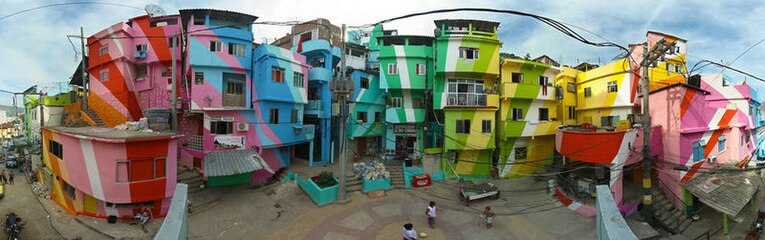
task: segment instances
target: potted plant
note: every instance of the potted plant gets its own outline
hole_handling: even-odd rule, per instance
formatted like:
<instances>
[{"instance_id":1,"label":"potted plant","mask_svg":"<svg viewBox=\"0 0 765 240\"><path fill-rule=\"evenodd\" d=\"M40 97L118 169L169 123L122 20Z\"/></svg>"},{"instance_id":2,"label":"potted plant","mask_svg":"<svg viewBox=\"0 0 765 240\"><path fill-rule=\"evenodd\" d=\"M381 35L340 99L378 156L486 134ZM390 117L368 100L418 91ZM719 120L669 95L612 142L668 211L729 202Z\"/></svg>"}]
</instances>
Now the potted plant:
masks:
<instances>
[{"instance_id":1,"label":"potted plant","mask_svg":"<svg viewBox=\"0 0 765 240\"><path fill-rule=\"evenodd\" d=\"M326 171L325 171L321 173L317 176L311 178L317 184L319 188L325 188L333 186L337 184L337 182L332 172Z\"/></svg>"}]
</instances>

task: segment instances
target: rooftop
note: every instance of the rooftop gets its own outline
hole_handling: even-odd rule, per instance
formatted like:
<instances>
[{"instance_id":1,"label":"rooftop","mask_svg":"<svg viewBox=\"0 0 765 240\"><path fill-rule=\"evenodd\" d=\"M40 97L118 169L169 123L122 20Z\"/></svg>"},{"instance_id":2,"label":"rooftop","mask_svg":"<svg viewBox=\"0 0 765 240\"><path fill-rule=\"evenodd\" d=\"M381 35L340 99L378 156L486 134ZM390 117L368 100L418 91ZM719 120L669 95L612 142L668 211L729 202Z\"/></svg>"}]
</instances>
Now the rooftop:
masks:
<instances>
[{"instance_id":1,"label":"rooftop","mask_svg":"<svg viewBox=\"0 0 765 240\"><path fill-rule=\"evenodd\" d=\"M114 128L96 127L69 127L57 126L55 127L45 127L48 129L59 132L72 135L76 137L78 136L82 136L105 139L148 139L160 137L180 137L181 135L171 131L149 132L143 132L127 130L119 130Z\"/></svg>"},{"instance_id":2,"label":"rooftop","mask_svg":"<svg viewBox=\"0 0 765 240\"><path fill-rule=\"evenodd\" d=\"M406 35L387 35L383 36L377 36L378 42L382 40L385 46L394 45L404 45L408 39L409 45L417 45L432 46L433 44L434 37L428 36Z\"/></svg>"},{"instance_id":3,"label":"rooftop","mask_svg":"<svg viewBox=\"0 0 765 240\"><path fill-rule=\"evenodd\" d=\"M489 21L473 19L444 19L440 20L434 20L435 25L439 28L443 25L450 26L455 26L468 27L471 23L475 30L490 32L494 32L494 28L498 27L500 23L498 22Z\"/></svg>"}]
</instances>

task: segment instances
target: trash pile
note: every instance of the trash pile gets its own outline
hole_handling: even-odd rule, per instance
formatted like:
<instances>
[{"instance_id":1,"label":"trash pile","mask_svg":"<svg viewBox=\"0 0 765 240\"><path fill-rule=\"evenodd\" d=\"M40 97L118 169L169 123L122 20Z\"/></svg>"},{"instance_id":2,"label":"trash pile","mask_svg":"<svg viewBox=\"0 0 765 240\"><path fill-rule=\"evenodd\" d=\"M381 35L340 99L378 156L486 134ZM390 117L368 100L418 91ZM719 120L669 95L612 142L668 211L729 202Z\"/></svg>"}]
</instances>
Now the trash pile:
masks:
<instances>
[{"instance_id":1,"label":"trash pile","mask_svg":"<svg viewBox=\"0 0 765 240\"><path fill-rule=\"evenodd\" d=\"M367 162L353 163L353 171L355 174L357 179L375 180L377 179L390 178L390 174L382 163L378 161L371 161Z\"/></svg>"},{"instance_id":2,"label":"trash pile","mask_svg":"<svg viewBox=\"0 0 765 240\"><path fill-rule=\"evenodd\" d=\"M154 131L148 128L148 121L145 117L140 119L138 120L140 121L129 121L119 125L115 126L114 129L121 130L125 130L136 131L144 133L149 133L154 132Z\"/></svg>"},{"instance_id":3,"label":"trash pile","mask_svg":"<svg viewBox=\"0 0 765 240\"><path fill-rule=\"evenodd\" d=\"M47 188L43 183L37 182L33 182L32 185L33 192L40 197L44 197L48 199L50 199L50 194L49 196Z\"/></svg>"}]
</instances>

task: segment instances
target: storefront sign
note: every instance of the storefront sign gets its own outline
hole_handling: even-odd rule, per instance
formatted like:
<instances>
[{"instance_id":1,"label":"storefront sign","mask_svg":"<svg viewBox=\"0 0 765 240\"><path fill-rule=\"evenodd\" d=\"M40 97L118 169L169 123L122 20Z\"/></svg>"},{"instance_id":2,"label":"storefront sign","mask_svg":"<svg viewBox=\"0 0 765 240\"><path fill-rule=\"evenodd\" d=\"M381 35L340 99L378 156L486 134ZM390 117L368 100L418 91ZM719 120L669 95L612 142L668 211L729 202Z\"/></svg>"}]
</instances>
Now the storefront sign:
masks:
<instances>
[{"instance_id":1,"label":"storefront sign","mask_svg":"<svg viewBox=\"0 0 765 240\"><path fill-rule=\"evenodd\" d=\"M393 130L394 134L417 134L418 130L416 124L395 124Z\"/></svg>"},{"instance_id":2,"label":"storefront sign","mask_svg":"<svg viewBox=\"0 0 765 240\"><path fill-rule=\"evenodd\" d=\"M215 139L214 146L215 144L215 149L239 149L244 148L244 136L217 136L213 139Z\"/></svg>"}]
</instances>

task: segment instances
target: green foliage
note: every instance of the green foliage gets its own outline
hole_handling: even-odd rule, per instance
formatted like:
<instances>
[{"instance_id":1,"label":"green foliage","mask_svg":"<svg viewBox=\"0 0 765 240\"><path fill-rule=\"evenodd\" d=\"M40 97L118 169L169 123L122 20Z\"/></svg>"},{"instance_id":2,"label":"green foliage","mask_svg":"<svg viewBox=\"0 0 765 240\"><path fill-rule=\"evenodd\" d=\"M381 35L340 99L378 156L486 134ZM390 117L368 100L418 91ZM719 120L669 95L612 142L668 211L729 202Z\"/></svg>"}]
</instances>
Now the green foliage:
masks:
<instances>
[{"instance_id":1,"label":"green foliage","mask_svg":"<svg viewBox=\"0 0 765 240\"><path fill-rule=\"evenodd\" d=\"M316 183L320 188L325 188L333 186L337 184L337 182L334 177L332 172L328 171L323 171L325 172L320 173L317 178Z\"/></svg>"}]
</instances>

